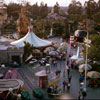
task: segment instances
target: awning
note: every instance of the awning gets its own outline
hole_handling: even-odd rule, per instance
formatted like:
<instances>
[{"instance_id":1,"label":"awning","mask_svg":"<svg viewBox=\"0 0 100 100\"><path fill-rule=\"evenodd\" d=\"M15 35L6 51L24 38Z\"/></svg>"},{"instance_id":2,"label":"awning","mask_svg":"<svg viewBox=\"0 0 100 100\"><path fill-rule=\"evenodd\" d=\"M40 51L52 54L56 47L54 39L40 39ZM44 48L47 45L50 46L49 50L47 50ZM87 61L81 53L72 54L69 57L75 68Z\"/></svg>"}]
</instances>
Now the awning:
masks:
<instances>
[{"instance_id":1,"label":"awning","mask_svg":"<svg viewBox=\"0 0 100 100\"><path fill-rule=\"evenodd\" d=\"M44 70L42 70L36 73L35 74L35 75L40 77L43 76L47 76L46 71Z\"/></svg>"}]
</instances>

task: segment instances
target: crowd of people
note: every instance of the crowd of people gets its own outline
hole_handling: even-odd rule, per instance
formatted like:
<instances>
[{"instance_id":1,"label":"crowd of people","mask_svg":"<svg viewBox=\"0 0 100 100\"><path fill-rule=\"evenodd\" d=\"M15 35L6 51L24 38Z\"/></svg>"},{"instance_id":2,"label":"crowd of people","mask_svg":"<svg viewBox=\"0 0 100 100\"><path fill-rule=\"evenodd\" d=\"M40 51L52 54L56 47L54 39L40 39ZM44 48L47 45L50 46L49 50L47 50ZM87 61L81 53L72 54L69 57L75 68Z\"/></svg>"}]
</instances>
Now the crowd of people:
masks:
<instances>
[{"instance_id":1,"label":"crowd of people","mask_svg":"<svg viewBox=\"0 0 100 100\"><path fill-rule=\"evenodd\" d=\"M56 86L54 86L52 85L48 87L47 92L49 96L58 95L59 95L59 94L61 91L56 84Z\"/></svg>"},{"instance_id":2,"label":"crowd of people","mask_svg":"<svg viewBox=\"0 0 100 100\"><path fill-rule=\"evenodd\" d=\"M75 68L74 63L75 62L72 62L70 58L71 56L70 54L68 58L67 57L67 62L65 63L68 63L64 66L66 66L64 72L64 77L68 77L66 78L68 79L65 78L62 83L63 88L63 92L66 92L66 90L69 91L71 86L71 78L72 80L71 70ZM84 99L82 100L84 100L87 95L86 90L80 87L80 89L78 93L78 100ZM47 90L48 94L59 94L58 86L53 87L55 86L49 86ZM79 84L80 83L84 81L84 74L80 74L79 80ZM60 73L62 73L62 70L56 70L55 74L60 76ZM57 60L55 60L53 61L54 67L58 68L57 67L57 62L58 64ZM65 74L67 71L67 76Z\"/></svg>"}]
</instances>

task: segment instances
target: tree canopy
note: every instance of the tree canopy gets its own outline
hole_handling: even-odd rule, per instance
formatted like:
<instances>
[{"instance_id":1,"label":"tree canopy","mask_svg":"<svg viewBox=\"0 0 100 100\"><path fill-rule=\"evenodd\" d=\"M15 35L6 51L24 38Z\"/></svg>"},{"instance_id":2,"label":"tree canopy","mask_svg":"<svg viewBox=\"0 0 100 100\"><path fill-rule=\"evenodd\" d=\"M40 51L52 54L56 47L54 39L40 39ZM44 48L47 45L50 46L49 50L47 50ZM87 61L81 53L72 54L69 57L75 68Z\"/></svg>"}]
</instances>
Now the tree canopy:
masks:
<instances>
[{"instance_id":1,"label":"tree canopy","mask_svg":"<svg viewBox=\"0 0 100 100\"><path fill-rule=\"evenodd\" d=\"M100 33L100 27L99 29L100 23L100 0L97 2L94 1L96 0L88 0L88 1L84 3L84 7L79 1L73 0L72 1L67 8L67 6L66 5L66 10L64 7L60 7L60 6L57 2L54 6L54 7L48 7L48 5L41 2L40 6L36 3L37 4L29 5L31 4L27 2L24 6L21 4L9 3L11 4L6 5L7 7L8 19L12 19L11 18L14 20L13 22L16 23L16 22L19 17L22 8L26 8L27 10L26 9L27 14L22 15L27 17L24 17L26 20L21 22L19 25L25 26L23 31L25 31L21 33L27 33L27 27L29 24L27 24L29 20L29 23L31 19L31 24L34 28L34 30L38 36L42 37L47 37L48 33L49 34L51 27L53 28L53 34L57 35L58 36L63 36L65 38L69 37L69 32L72 36L74 34L75 30L80 29L86 29L86 27L87 27L90 34L96 34ZM54 18L50 19L49 19L46 17L50 14L50 10L53 8L54 14ZM57 15L61 16L57 19L56 20L57 16L55 15ZM2 26L7 26L8 24L9 23L4 23L6 24ZM11 24L12 26L12 21L10 21L10 26ZM56 26L52 24L52 23L56 23ZM22 21L23 19L24 18L22 16ZM85 24L87 25L85 28ZM62 9L64 8L64 10ZM64 13L62 12L64 11ZM24 30L26 29L26 31ZM70 32L69 31L70 28Z\"/></svg>"},{"instance_id":2,"label":"tree canopy","mask_svg":"<svg viewBox=\"0 0 100 100\"><path fill-rule=\"evenodd\" d=\"M98 35L90 35L89 38L92 42L91 41L91 46L92 47L88 48L88 59L92 61L93 63L93 61L97 61L100 62L100 36ZM86 52L84 48L84 57Z\"/></svg>"}]
</instances>

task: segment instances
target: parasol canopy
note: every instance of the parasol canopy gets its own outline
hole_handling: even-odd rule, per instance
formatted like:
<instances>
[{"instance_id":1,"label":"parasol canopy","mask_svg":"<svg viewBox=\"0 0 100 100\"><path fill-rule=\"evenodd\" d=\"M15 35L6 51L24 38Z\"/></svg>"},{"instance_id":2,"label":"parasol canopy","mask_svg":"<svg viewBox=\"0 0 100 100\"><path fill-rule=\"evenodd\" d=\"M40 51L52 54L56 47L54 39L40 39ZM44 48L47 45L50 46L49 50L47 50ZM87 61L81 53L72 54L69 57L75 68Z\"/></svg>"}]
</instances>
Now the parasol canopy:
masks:
<instances>
[{"instance_id":1,"label":"parasol canopy","mask_svg":"<svg viewBox=\"0 0 100 100\"><path fill-rule=\"evenodd\" d=\"M82 64L85 64L85 60L81 59L79 59L75 61L75 64L79 65L78 66Z\"/></svg>"},{"instance_id":2,"label":"parasol canopy","mask_svg":"<svg viewBox=\"0 0 100 100\"><path fill-rule=\"evenodd\" d=\"M40 54L40 50L36 49L34 49L32 53L33 55L36 54Z\"/></svg>"},{"instance_id":3,"label":"parasol canopy","mask_svg":"<svg viewBox=\"0 0 100 100\"><path fill-rule=\"evenodd\" d=\"M88 70L92 69L92 66L88 64L87 63L87 67L86 64L82 64L79 66L79 70L85 70L85 66L87 71Z\"/></svg>"},{"instance_id":4,"label":"parasol canopy","mask_svg":"<svg viewBox=\"0 0 100 100\"><path fill-rule=\"evenodd\" d=\"M57 48L61 45L59 43L55 43L53 46L56 48Z\"/></svg>"},{"instance_id":5,"label":"parasol canopy","mask_svg":"<svg viewBox=\"0 0 100 100\"><path fill-rule=\"evenodd\" d=\"M100 78L100 73L96 71L91 71L87 73L87 76L91 78Z\"/></svg>"},{"instance_id":6,"label":"parasol canopy","mask_svg":"<svg viewBox=\"0 0 100 100\"><path fill-rule=\"evenodd\" d=\"M66 42L62 42L61 44L60 42L60 46L67 47L67 46Z\"/></svg>"},{"instance_id":7,"label":"parasol canopy","mask_svg":"<svg viewBox=\"0 0 100 100\"><path fill-rule=\"evenodd\" d=\"M61 53L65 51L67 50L62 46L61 46L56 50L60 53Z\"/></svg>"},{"instance_id":8,"label":"parasol canopy","mask_svg":"<svg viewBox=\"0 0 100 100\"><path fill-rule=\"evenodd\" d=\"M65 51L67 48L67 43L66 42L62 42L60 45L61 48L64 48Z\"/></svg>"},{"instance_id":9,"label":"parasol canopy","mask_svg":"<svg viewBox=\"0 0 100 100\"><path fill-rule=\"evenodd\" d=\"M56 51L53 51L49 52L49 55L52 56L57 56L58 54L58 52Z\"/></svg>"},{"instance_id":10,"label":"parasol canopy","mask_svg":"<svg viewBox=\"0 0 100 100\"><path fill-rule=\"evenodd\" d=\"M52 47L47 47L44 51L44 53L49 54L49 52L54 50L54 48Z\"/></svg>"}]
</instances>

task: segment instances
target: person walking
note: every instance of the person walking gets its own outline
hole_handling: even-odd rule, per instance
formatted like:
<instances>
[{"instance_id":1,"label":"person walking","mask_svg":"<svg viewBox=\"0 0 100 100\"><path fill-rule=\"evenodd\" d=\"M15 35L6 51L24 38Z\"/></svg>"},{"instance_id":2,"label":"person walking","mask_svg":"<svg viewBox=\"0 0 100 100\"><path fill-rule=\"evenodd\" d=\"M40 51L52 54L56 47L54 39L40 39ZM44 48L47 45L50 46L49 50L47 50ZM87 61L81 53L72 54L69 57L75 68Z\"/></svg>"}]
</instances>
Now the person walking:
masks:
<instances>
[{"instance_id":1,"label":"person walking","mask_svg":"<svg viewBox=\"0 0 100 100\"><path fill-rule=\"evenodd\" d=\"M85 100L85 98L87 95L85 87L82 92L83 100Z\"/></svg>"},{"instance_id":2,"label":"person walking","mask_svg":"<svg viewBox=\"0 0 100 100\"><path fill-rule=\"evenodd\" d=\"M83 82L84 77L83 74L80 74L79 81L80 83Z\"/></svg>"},{"instance_id":3,"label":"person walking","mask_svg":"<svg viewBox=\"0 0 100 100\"><path fill-rule=\"evenodd\" d=\"M65 91L66 83L65 79L63 82L63 91Z\"/></svg>"},{"instance_id":4,"label":"person walking","mask_svg":"<svg viewBox=\"0 0 100 100\"><path fill-rule=\"evenodd\" d=\"M68 81L68 85L67 88L69 91L70 87L70 83Z\"/></svg>"},{"instance_id":5,"label":"person walking","mask_svg":"<svg viewBox=\"0 0 100 100\"><path fill-rule=\"evenodd\" d=\"M68 66L67 66L68 78L69 76L70 70Z\"/></svg>"},{"instance_id":6,"label":"person walking","mask_svg":"<svg viewBox=\"0 0 100 100\"><path fill-rule=\"evenodd\" d=\"M71 81L72 75L71 77L71 74L68 78L69 80L69 84Z\"/></svg>"},{"instance_id":7,"label":"person walking","mask_svg":"<svg viewBox=\"0 0 100 100\"><path fill-rule=\"evenodd\" d=\"M78 93L78 100L81 100L81 95L82 97L80 90Z\"/></svg>"},{"instance_id":8,"label":"person walking","mask_svg":"<svg viewBox=\"0 0 100 100\"><path fill-rule=\"evenodd\" d=\"M49 95L52 91L51 86L49 86L47 90L47 92Z\"/></svg>"},{"instance_id":9,"label":"person walking","mask_svg":"<svg viewBox=\"0 0 100 100\"><path fill-rule=\"evenodd\" d=\"M55 67L57 67L57 60L53 60L55 61L53 62Z\"/></svg>"},{"instance_id":10,"label":"person walking","mask_svg":"<svg viewBox=\"0 0 100 100\"><path fill-rule=\"evenodd\" d=\"M67 89L68 91L70 88L70 84L68 80L66 81Z\"/></svg>"}]
</instances>

